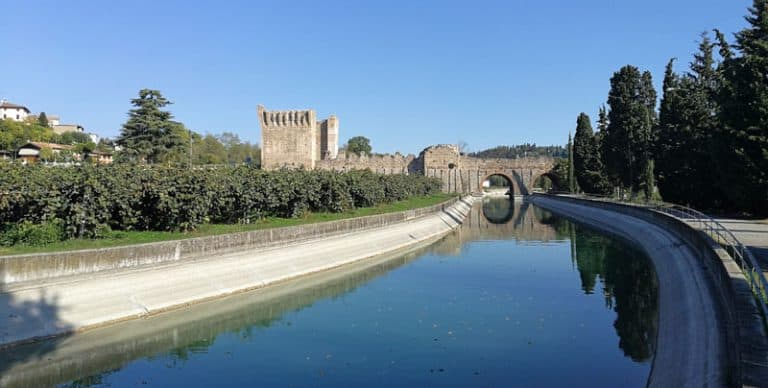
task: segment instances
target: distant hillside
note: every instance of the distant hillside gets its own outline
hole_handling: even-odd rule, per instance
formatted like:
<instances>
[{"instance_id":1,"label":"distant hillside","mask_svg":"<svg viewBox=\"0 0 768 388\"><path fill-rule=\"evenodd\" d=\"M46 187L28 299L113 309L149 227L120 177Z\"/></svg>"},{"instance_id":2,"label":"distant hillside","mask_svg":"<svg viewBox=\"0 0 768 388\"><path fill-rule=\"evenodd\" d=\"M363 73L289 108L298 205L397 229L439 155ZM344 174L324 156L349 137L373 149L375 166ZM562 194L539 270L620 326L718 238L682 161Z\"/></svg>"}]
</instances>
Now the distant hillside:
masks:
<instances>
[{"instance_id":1,"label":"distant hillside","mask_svg":"<svg viewBox=\"0 0 768 388\"><path fill-rule=\"evenodd\" d=\"M559 158L563 158L567 157L567 151L565 147L552 145L553 146L538 146L535 144L527 144L509 146L500 146L468 154L471 156L481 158L516 158L525 157L546 156Z\"/></svg>"}]
</instances>

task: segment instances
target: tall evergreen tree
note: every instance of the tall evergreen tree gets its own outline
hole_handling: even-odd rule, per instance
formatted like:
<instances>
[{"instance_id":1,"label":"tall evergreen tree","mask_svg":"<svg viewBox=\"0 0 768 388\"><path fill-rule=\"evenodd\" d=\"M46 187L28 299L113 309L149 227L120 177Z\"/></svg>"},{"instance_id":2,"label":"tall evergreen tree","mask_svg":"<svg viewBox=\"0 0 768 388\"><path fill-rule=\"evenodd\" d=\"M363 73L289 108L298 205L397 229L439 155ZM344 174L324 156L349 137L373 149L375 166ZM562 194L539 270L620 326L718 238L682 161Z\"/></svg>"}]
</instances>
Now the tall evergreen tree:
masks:
<instances>
[{"instance_id":1,"label":"tall evergreen tree","mask_svg":"<svg viewBox=\"0 0 768 388\"><path fill-rule=\"evenodd\" d=\"M716 169L713 154L713 135L718 127L716 116L718 108L714 98L720 85L719 77L715 67L714 46L707 34L702 34L698 52L690 64L690 72L682 76L673 72L673 59L668 63L665 73L663 97L660 112L659 137L656 150L658 180L660 191L665 200L677 203L689 204L698 208L710 208L719 207L722 202L717 176L713 173Z\"/></svg>"},{"instance_id":2,"label":"tall evergreen tree","mask_svg":"<svg viewBox=\"0 0 768 388\"><path fill-rule=\"evenodd\" d=\"M610 109L608 116L609 122L602 140L603 159L607 171L615 184L634 192L638 191L645 181L645 176L650 158L652 131L655 120L655 92L653 88L650 73L646 72L642 74L636 67L628 65L621 68L611 79L611 88L608 98Z\"/></svg>"},{"instance_id":3,"label":"tall evergreen tree","mask_svg":"<svg viewBox=\"0 0 768 388\"><path fill-rule=\"evenodd\" d=\"M718 133L718 151L719 161L723 163L720 167L720 174L730 202L756 213L768 214L768 76L768 0L753 0L753 4L746 19L749 26L736 34L736 48L742 55L724 60L722 65L723 83L719 97L723 130Z\"/></svg>"},{"instance_id":4,"label":"tall evergreen tree","mask_svg":"<svg viewBox=\"0 0 768 388\"><path fill-rule=\"evenodd\" d=\"M38 117L38 124L43 127L47 127L49 126L49 122L47 118L47 116L45 112L41 112L39 116Z\"/></svg>"},{"instance_id":5,"label":"tall evergreen tree","mask_svg":"<svg viewBox=\"0 0 768 388\"><path fill-rule=\"evenodd\" d=\"M575 176L575 169L574 158L573 145L571 135L569 131L568 143L567 148L568 146L568 189L570 193L575 193L578 191Z\"/></svg>"},{"instance_id":6,"label":"tall evergreen tree","mask_svg":"<svg viewBox=\"0 0 768 388\"><path fill-rule=\"evenodd\" d=\"M183 155L188 145L181 137L180 123L172 121L172 116L169 112L160 110L171 103L158 90L142 89L139 93L139 97L131 100L132 105L136 108L129 110L129 119L123 126L121 133L116 142L120 146L124 148L123 152L126 157L131 160L149 163L166 162L171 155Z\"/></svg>"},{"instance_id":7,"label":"tall evergreen tree","mask_svg":"<svg viewBox=\"0 0 768 388\"><path fill-rule=\"evenodd\" d=\"M609 190L603 174L603 168L602 163L599 157L597 140L593 132L591 125L591 120L587 114L581 113L577 119L577 126L573 141L573 157L576 182L581 189L587 193L600 194L604 194Z\"/></svg>"}]
</instances>

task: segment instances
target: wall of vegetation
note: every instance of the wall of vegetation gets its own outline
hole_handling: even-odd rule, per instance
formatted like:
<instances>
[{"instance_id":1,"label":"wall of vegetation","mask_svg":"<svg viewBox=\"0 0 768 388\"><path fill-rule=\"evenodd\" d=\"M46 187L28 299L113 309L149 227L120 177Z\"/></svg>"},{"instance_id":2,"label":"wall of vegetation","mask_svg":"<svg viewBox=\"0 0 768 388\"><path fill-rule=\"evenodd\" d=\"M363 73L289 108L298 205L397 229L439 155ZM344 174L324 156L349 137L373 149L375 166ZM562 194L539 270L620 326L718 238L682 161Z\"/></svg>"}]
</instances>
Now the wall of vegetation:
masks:
<instances>
[{"instance_id":1,"label":"wall of vegetation","mask_svg":"<svg viewBox=\"0 0 768 388\"><path fill-rule=\"evenodd\" d=\"M204 223L252 223L263 217L298 217L307 212L341 212L360 207L367 207L441 192L440 180L412 175L381 175L366 171L335 172L331 171L263 171L252 167L178 168L173 167L117 165L107 166L53 167L34 165L0 164L0 245L35 244L74 238L96 238L108 235L111 230L189 231Z\"/></svg>"}]
</instances>

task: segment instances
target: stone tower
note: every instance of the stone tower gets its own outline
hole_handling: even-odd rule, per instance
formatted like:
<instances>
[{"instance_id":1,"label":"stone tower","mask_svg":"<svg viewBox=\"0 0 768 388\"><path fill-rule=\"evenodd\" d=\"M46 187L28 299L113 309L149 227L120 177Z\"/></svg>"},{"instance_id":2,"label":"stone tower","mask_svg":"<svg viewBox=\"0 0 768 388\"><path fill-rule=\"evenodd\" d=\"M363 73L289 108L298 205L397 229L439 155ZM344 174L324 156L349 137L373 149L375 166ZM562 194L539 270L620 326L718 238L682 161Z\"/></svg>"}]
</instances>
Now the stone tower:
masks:
<instances>
[{"instance_id":1,"label":"stone tower","mask_svg":"<svg viewBox=\"0 0 768 388\"><path fill-rule=\"evenodd\" d=\"M338 146L339 124L335 115L331 115L327 120L317 121L317 113L313 110L267 111L263 106L258 105L258 113L261 130L262 147L261 160L262 169L271 170L283 168L299 168L314 169L317 161L327 159L335 159L338 155Z\"/></svg>"}]
</instances>

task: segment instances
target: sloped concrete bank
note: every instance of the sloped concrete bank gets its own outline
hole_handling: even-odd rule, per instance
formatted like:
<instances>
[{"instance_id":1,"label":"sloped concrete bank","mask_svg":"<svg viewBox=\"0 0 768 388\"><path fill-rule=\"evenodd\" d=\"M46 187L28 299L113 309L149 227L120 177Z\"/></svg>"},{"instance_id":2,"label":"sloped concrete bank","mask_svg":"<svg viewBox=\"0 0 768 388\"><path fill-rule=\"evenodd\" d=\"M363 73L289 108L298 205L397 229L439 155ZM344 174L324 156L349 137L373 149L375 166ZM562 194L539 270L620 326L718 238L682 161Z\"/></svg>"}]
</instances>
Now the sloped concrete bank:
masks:
<instances>
[{"instance_id":1,"label":"sloped concrete bank","mask_svg":"<svg viewBox=\"0 0 768 388\"><path fill-rule=\"evenodd\" d=\"M452 199L439 204L427 207L400 212L346 219L335 221L287 227L267 229L170 241L106 248L63 252L0 256L0 285L49 279L107 271L191 260L201 257L249 249L262 248L374 228L388 226L445 210L455 204L458 199Z\"/></svg>"},{"instance_id":2,"label":"sloped concrete bank","mask_svg":"<svg viewBox=\"0 0 768 388\"><path fill-rule=\"evenodd\" d=\"M647 254L655 266L659 287L659 314L656 352L648 382L648 386L765 386L768 379L766 373L765 333L749 288L739 268L726 252L707 236L676 218L639 206L559 196L534 195L532 200L536 205L616 236L636 245Z\"/></svg>"},{"instance_id":3,"label":"sloped concrete bank","mask_svg":"<svg viewBox=\"0 0 768 388\"><path fill-rule=\"evenodd\" d=\"M473 198L463 198L451 204L428 208L432 211L403 212L400 222L392 222L392 215L373 216L384 220L366 220L364 225L385 224L378 227L366 227L357 231L353 225L342 234L338 227L328 228L317 223L315 232L308 232L294 240L284 240L265 248L233 251L226 249L223 253L193 256L178 260L113 268L54 277L0 284L0 347L74 332L114 322L145 316L195 303L273 284L290 279L342 266L391 252L406 250L438 239L458 226L471 209ZM335 232L316 232L331 229Z\"/></svg>"}]
</instances>

